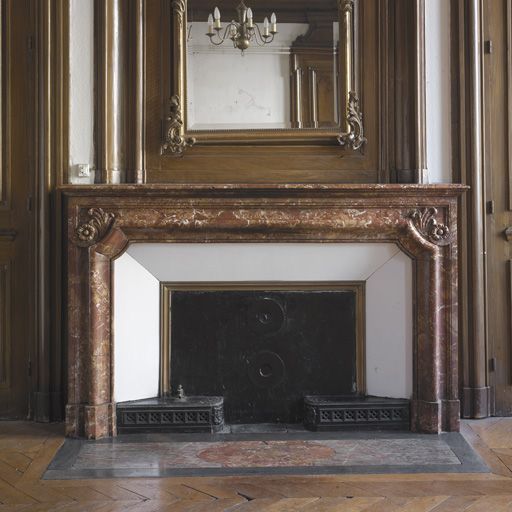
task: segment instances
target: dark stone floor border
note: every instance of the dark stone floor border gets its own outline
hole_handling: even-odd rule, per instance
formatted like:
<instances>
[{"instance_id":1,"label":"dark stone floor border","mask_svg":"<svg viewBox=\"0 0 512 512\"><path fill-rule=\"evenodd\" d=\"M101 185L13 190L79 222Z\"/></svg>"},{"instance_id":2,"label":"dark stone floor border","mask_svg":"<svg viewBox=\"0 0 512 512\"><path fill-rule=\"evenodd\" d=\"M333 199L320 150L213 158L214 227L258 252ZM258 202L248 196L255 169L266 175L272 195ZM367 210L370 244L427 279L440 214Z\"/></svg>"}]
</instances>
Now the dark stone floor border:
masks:
<instances>
[{"instance_id":1,"label":"dark stone floor border","mask_svg":"<svg viewBox=\"0 0 512 512\"><path fill-rule=\"evenodd\" d=\"M90 469L72 469L82 446L87 443L105 444L151 442L193 442L218 441L229 442L255 440L317 440L396 439L416 439L420 442L432 435L406 432L329 432L322 433L301 431L289 431L285 433L241 434L128 434L96 441L66 439L43 476L45 480L94 479L121 478L198 477L259 475L315 475L360 474L407 474L430 473L484 473L490 471L484 462L459 433L444 433L439 436L452 450L461 462L460 464L424 465L316 466L261 468L178 468Z\"/></svg>"}]
</instances>

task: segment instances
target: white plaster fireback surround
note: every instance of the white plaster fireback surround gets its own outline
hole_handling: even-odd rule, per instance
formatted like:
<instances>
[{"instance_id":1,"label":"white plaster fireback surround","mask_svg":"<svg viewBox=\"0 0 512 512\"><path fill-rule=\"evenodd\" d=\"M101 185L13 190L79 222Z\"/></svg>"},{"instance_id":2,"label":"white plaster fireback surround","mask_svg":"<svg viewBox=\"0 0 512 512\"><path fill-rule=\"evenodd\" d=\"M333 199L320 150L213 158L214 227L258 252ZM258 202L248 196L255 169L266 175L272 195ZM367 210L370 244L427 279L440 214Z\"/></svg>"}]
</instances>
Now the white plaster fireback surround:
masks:
<instances>
[{"instance_id":1,"label":"white plaster fireback surround","mask_svg":"<svg viewBox=\"0 0 512 512\"><path fill-rule=\"evenodd\" d=\"M160 282L249 282L366 281L366 374L368 395L397 398L411 398L413 385L412 365L413 357L413 272L411 259L392 243L333 243L323 244L317 243L299 244L295 243L179 244L131 244L125 253L114 262L114 400L118 402L158 396L159 386L160 328Z\"/></svg>"}]
</instances>

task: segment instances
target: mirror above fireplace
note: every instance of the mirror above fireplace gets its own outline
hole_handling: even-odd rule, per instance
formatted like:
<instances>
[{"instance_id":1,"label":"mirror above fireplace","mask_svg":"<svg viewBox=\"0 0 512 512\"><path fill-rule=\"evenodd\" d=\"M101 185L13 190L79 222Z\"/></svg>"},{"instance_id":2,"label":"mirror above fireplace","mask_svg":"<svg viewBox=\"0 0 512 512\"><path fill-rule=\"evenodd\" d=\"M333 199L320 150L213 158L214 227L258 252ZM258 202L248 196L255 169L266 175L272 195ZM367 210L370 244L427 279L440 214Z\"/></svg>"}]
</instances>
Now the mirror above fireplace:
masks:
<instances>
[{"instance_id":1,"label":"mirror above fireplace","mask_svg":"<svg viewBox=\"0 0 512 512\"><path fill-rule=\"evenodd\" d=\"M285 1L246 3L236 1L222 3L222 10L217 7L218 0L188 0L187 51L187 126L189 130L233 130L274 129L278 130L331 129L340 131L339 92L340 65L339 56L339 15L336 0L323 1L303 8Z\"/></svg>"},{"instance_id":2,"label":"mirror above fireplace","mask_svg":"<svg viewBox=\"0 0 512 512\"><path fill-rule=\"evenodd\" d=\"M289 144L301 145L320 144L335 145L358 151L366 144L356 74L358 68L355 39L358 22L358 0L319 0L314 2L279 0L262 0L250 5L238 0L183 0L171 3L173 46L169 107L165 135L161 150L163 155L182 156L192 147L204 144L244 144L248 145Z\"/></svg>"}]
</instances>

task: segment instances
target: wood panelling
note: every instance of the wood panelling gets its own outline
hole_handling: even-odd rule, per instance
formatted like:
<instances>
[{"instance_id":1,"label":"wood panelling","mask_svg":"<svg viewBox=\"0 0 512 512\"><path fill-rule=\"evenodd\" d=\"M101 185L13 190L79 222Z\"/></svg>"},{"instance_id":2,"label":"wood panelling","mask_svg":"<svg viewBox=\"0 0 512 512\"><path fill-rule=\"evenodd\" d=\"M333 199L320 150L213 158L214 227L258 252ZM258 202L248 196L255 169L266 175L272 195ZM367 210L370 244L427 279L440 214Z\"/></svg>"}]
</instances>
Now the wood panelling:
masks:
<instances>
[{"instance_id":1,"label":"wood panelling","mask_svg":"<svg viewBox=\"0 0 512 512\"><path fill-rule=\"evenodd\" d=\"M425 132L424 127L424 5L423 0L406 1L364 0L357 1L359 20L355 28L358 56L355 63L356 73L355 81L360 92L365 134L368 142L362 151L351 151L334 144L314 140L294 147L283 141L272 140L240 146L233 143L220 146L210 142L189 148L181 158L161 154L165 123L167 118L173 77L172 54L172 26L170 22L170 3L160 0L147 0L145 7L145 109L145 171L138 174L145 177L149 183L172 182L178 183L221 182L235 183L262 182L268 183L329 182L369 183L395 181L409 182L421 180L425 166L424 153Z\"/></svg>"},{"instance_id":2,"label":"wood panelling","mask_svg":"<svg viewBox=\"0 0 512 512\"><path fill-rule=\"evenodd\" d=\"M508 209L512 212L512 2L507 2L506 9L506 32L507 30L506 37L507 38L506 45L507 49L506 66L507 94L507 122L506 126L507 134L507 147L508 157L507 161L508 179L508 185L507 189L508 195Z\"/></svg>"},{"instance_id":3,"label":"wood panelling","mask_svg":"<svg viewBox=\"0 0 512 512\"><path fill-rule=\"evenodd\" d=\"M0 0L0 147L4 148L6 143L5 138L5 122L8 106L5 100L6 84L6 61L7 53L5 50L5 32L6 28L5 23L5 0ZM7 179L6 181L7 175L5 168L5 151L0 151L0 208L6 207Z\"/></svg>"},{"instance_id":4,"label":"wood panelling","mask_svg":"<svg viewBox=\"0 0 512 512\"><path fill-rule=\"evenodd\" d=\"M31 381L29 374L29 361L33 361L35 312L34 257L35 231L34 227L35 151L35 54L36 42L34 36L35 5L33 0L1 0L2 28L1 60L2 66L1 94L2 126L1 155L4 204L0 210L0 336L2 373L0 391L0 417L17 418L26 417L29 412Z\"/></svg>"},{"instance_id":5,"label":"wood panelling","mask_svg":"<svg viewBox=\"0 0 512 512\"><path fill-rule=\"evenodd\" d=\"M11 327L10 311L11 307L11 293L10 262L4 262L0 261L0 388L8 388L10 384L9 374L10 370L10 357Z\"/></svg>"},{"instance_id":6,"label":"wood panelling","mask_svg":"<svg viewBox=\"0 0 512 512\"><path fill-rule=\"evenodd\" d=\"M512 102L512 53L511 39L512 9L510 0L495 0L483 3L484 39L485 43L483 108L485 113L484 165L485 169L485 199L488 204L486 230L487 326L488 339L489 377L494 393L496 415L512 415L512 327L510 319L512 317L511 276L512 242L506 238L506 230L512 225L511 190L511 153L512 113L509 109Z\"/></svg>"}]
</instances>

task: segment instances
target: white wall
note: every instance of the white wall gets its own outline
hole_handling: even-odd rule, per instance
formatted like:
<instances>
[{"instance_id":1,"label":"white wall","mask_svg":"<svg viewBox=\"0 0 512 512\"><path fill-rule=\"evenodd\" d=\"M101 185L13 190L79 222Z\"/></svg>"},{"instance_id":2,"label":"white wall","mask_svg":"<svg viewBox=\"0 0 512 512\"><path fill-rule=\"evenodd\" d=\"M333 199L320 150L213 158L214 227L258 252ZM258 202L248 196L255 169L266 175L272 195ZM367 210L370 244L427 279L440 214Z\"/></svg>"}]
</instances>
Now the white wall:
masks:
<instances>
[{"instance_id":1,"label":"white wall","mask_svg":"<svg viewBox=\"0 0 512 512\"><path fill-rule=\"evenodd\" d=\"M450 2L446 0L425 0L426 14L426 95L427 121L427 163L430 183L448 183L452 182L451 133L451 107L450 46Z\"/></svg>"},{"instance_id":2,"label":"white wall","mask_svg":"<svg viewBox=\"0 0 512 512\"><path fill-rule=\"evenodd\" d=\"M160 327L160 288L158 280L132 257L126 253L114 262L114 320L113 324L114 334L114 400L118 402L158 396L159 389Z\"/></svg>"},{"instance_id":3,"label":"white wall","mask_svg":"<svg viewBox=\"0 0 512 512\"><path fill-rule=\"evenodd\" d=\"M69 95L70 99L69 122L69 167L71 182L77 184L94 182L93 174L90 178L78 178L76 164L85 164L94 165L94 89L94 0L70 0L70 42L69 46L70 58L70 88Z\"/></svg>"},{"instance_id":4,"label":"white wall","mask_svg":"<svg viewBox=\"0 0 512 512\"><path fill-rule=\"evenodd\" d=\"M366 281L366 352L367 392L372 395L399 398L410 398L412 394L412 261L393 244L278 244L244 244L133 244L118 262L127 257L140 263L158 280L174 282L233 282ZM127 343L118 344L116 331L115 345L122 355L134 349ZM116 359L115 372L127 373L125 369L118 369L118 365L130 358L126 354ZM133 396L124 388L118 392L132 400ZM125 311L121 318L129 318L131 312ZM116 265L116 281L121 278ZM147 303L147 309L155 307L153 303ZM150 373L149 365L144 374ZM154 370L154 360L150 365Z\"/></svg>"}]
</instances>

